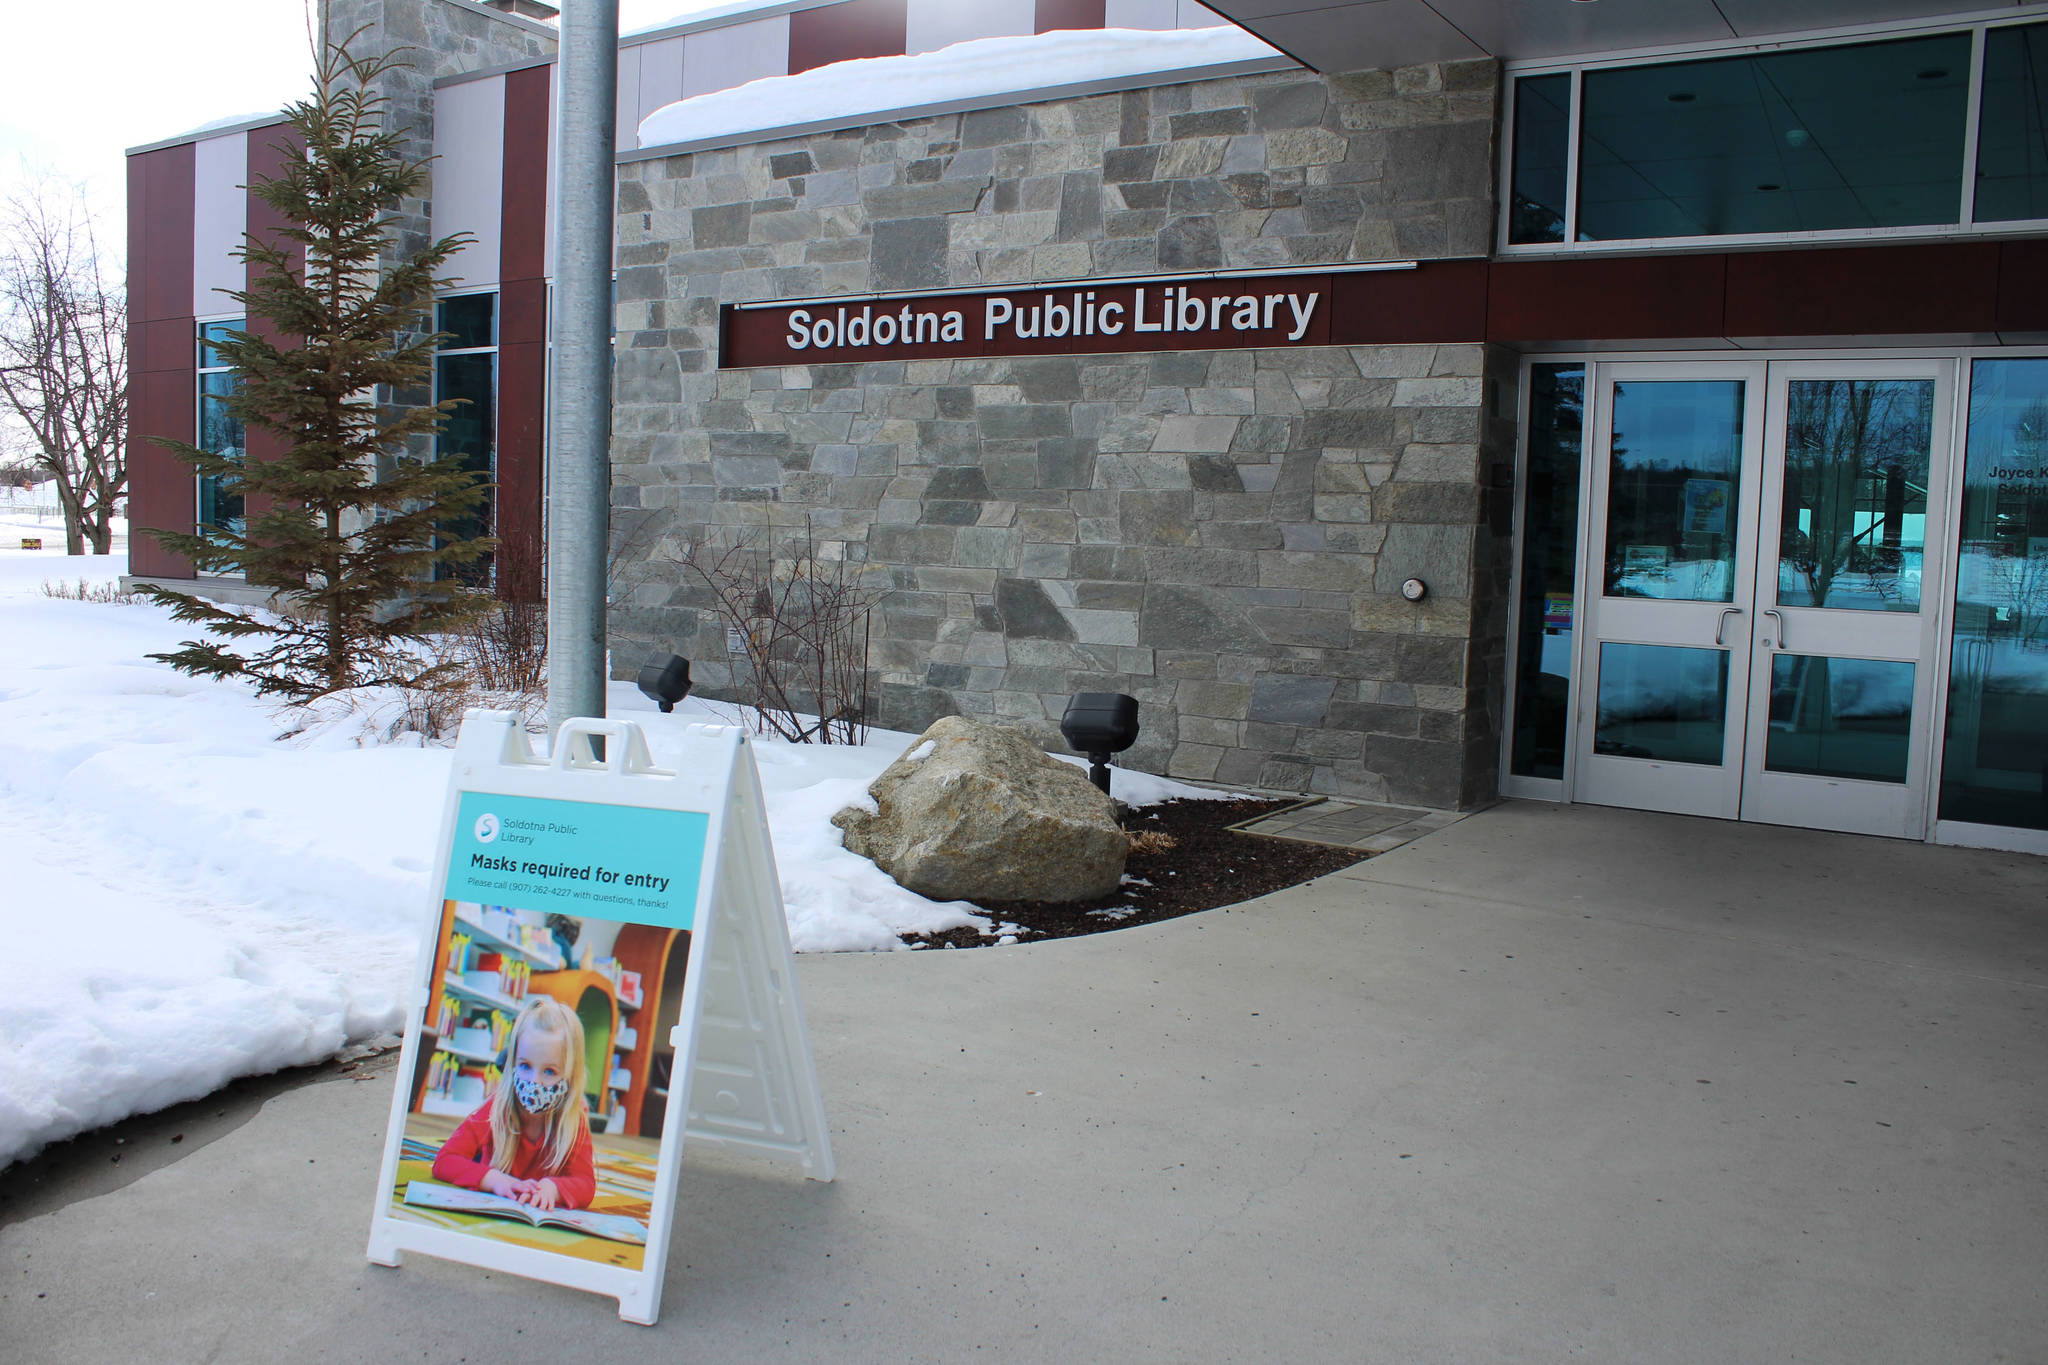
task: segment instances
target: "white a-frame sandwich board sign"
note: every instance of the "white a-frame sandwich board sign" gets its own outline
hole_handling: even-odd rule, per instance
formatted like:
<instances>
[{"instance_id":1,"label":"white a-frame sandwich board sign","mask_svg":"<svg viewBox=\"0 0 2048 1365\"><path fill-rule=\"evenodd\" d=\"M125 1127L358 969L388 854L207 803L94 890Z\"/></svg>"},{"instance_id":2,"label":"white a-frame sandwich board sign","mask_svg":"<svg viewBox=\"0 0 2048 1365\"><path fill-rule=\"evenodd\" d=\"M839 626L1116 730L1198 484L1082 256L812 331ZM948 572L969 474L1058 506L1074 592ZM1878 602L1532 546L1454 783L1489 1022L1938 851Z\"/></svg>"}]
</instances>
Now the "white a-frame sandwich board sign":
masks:
<instances>
[{"instance_id":1,"label":"white a-frame sandwich board sign","mask_svg":"<svg viewBox=\"0 0 2048 1365\"><path fill-rule=\"evenodd\" d=\"M795 1160L810 1179L831 1180L834 1165L800 1002L756 765L745 736L737 727L687 726L674 769L655 768L641 728L621 721L571 720L560 731L552 760L537 759L512 713L477 710L463 719L440 839L432 913L415 981L369 1239L369 1259L393 1267L410 1250L617 1297L622 1318L652 1324L659 1305L684 1139Z\"/></svg>"}]
</instances>

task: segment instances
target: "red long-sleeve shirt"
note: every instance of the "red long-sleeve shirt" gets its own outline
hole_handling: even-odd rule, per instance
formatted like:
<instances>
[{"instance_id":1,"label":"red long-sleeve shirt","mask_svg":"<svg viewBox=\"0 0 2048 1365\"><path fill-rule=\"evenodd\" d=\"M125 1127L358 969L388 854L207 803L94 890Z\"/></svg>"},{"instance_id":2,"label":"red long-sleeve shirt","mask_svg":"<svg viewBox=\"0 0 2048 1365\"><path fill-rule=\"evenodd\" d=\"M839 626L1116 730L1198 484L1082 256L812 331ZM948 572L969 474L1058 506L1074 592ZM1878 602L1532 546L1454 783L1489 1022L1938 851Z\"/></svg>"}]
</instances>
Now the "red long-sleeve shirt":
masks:
<instances>
[{"instance_id":1,"label":"red long-sleeve shirt","mask_svg":"<svg viewBox=\"0 0 2048 1365\"><path fill-rule=\"evenodd\" d=\"M589 1126L584 1122L564 1168L556 1172L545 1167L542 1143L522 1137L508 1173L517 1180L552 1179L557 1189L559 1207L571 1209L587 1208L594 1198L596 1183ZM470 1189L482 1190L484 1177L493 1167L494 1146L489 1119L491 1101L487 1101L463 1121L436 1155L431 1172L438 1181Z\"/></svg>"}]
</instances>

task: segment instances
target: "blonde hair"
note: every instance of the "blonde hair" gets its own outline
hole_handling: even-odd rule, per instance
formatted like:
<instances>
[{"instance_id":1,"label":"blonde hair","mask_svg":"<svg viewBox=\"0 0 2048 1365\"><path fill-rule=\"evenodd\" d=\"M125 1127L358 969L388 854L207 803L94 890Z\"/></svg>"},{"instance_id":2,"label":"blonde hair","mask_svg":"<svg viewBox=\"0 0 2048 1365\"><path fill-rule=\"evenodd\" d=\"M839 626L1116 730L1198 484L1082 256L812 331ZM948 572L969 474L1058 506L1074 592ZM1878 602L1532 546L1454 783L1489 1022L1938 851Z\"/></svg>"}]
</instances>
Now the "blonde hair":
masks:
<instances>
[{"instance_id":1,"label":"blonde hair","mask_svg":"<svg viewBox=\"0 0 2048 1365\"><path fill-rule=\"evenodd\" d=\"M567 1005L550 997L531 997L516 1018L506 1043L504 1072L491 1101L489 1124L493 1142L492 1168L509 1174L521 1140L521 1112L513 1091L512 1074L517 1065L520 1042L530 1033L564 1039L567 1055L562 1076L569 1090L563 1101L548 1112L542 1146L544 1167L552 1174L564 1169L580 1135L587 1129L585 1034L580 1018Z\"/></svg>"}]
</instances>

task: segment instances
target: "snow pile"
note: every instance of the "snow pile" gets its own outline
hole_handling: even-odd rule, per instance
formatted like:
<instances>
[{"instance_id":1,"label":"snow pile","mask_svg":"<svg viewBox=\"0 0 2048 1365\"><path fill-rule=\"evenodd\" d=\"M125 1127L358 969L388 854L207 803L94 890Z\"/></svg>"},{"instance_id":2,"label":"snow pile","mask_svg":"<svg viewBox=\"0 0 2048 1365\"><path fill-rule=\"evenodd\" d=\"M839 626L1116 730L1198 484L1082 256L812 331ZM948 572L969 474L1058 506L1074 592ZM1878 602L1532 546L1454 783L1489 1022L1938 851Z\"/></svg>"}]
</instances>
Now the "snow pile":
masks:
<instances>
[{"instance_id":1,"label":"snow pile","mask_svg":"<svg viewBox=\"0 0 2048 1365\"><path fill-rule=\"evenodd\" d=\"M69 558L0 549L0 857L8 871L0 898L0 941L9 946L10 988L0 999L0 1167L73 1133L210 1092L234 1077L323 1060L349 1043L398 1032L423 923L434 903L433 866L451 753L404 733L391 740L387 699L308 718L256 700L248 686L194 680L146 657L192 636L155 605L64 601L43 594L46 580L111 584L126 567L120 556ZM878 731L868 747L755 745L794 943L801 952L902 948L898 935L988 923L964 904L938 904L904 890L867 860L845 851L830 820L916 738ZM614 684L609 709L646 725L656 762L672 762L683 724L726 716L688 702L663 718L628 684ZM1118 796L1142 804L1173 795L1215 795L1156 777L1118 772Z\"/></svg>"},{"instance_id":2,"label":"snow pile","mask_svg":"<svg viewBox=\"0 0 2048 1365\"><path fill-rule=\"evenodd\" d=\"M639 146L644 148L733 136L793 125L847 121L885 112L1088 82L1183 70L1282 55L1245 30L1224 26L1181 30L1077 30L970 40L930 52L844 61L793 75L769 77L656 108L639 126Z\"/></svg>"}]
</instances>

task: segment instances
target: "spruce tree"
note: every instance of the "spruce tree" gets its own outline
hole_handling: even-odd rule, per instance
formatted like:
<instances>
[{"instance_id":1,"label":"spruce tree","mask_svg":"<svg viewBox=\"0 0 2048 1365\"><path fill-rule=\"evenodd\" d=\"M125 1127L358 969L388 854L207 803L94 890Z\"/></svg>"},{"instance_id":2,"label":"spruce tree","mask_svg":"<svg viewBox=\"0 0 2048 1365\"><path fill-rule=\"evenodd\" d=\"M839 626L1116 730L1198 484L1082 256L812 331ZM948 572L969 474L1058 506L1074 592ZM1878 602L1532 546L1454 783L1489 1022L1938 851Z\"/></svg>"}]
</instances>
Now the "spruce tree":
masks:
<instances>
[{"instance_id":1,"label":"spruce tree","mask_svg":"<svg viewBox=\"0 0 2048 1365\"><path fill-rule=\"evenodd\" d=\"M184 443L162 442L196 471L245 499L249 514L241 530L204 525L195 532L151 532L164 547L206 572L238 572L253 586L275 590L275 611L239 609L163 588L151 594L180 620L200 623L211 637L155 657L198 676L251 678L260 693L301 701L351 686L420 684L438 672L421 646L426 637L461 626L489 603L466 585L493 545L475 532L489 488L456 457L421 457L457 402L386 407L373 399L425 385L440 336L429 327L436 277L468 237L444 237L409 257L387 262L394 209L427 180L427 162L405 159L373 84L399 60L354 58L343 43L326 46L312 97L287 108L289 150L280 173L249 188L285 222L272 241L248 236L238 254L253 269L250 287L232 294L265 328L235 333L215 347L240 379L227 411L248 426L277 434L284 449L276 459L237 459Z\"/></svg>"}]
</instances>

